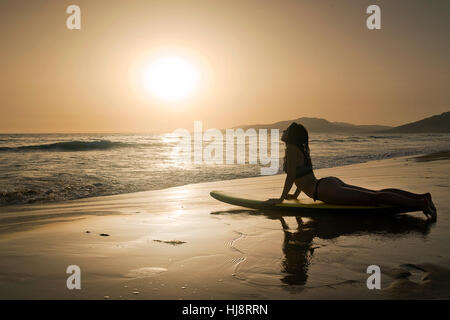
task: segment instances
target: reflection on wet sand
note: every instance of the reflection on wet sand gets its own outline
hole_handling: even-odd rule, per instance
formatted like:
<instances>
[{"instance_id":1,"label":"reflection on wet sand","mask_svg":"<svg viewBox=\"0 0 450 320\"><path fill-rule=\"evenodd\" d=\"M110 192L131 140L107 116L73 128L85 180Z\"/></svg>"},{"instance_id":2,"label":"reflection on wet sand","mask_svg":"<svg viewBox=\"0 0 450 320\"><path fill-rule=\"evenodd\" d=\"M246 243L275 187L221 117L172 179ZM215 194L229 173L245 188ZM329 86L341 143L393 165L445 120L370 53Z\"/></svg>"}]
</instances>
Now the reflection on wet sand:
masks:
<instances>
[{"instance_id":1,"label":"reflection on wet sand","mask_svg":"<svg viewBox=\"0 0 450 320\"><path fill-rule=\"evenodd\" d=\"M328 215L307 219L297 216L295 218L297 222L297 229L292 232L287 225L282 215L278 218L281 223L284 232L283 251L285 259L282 263L283 271L288 274L280 280L285 284L294 285L304 285L307 280L308 267L313 257L314 252L313 239L317 238L329 240L343 235L362 234L377 234L389 237L398 236L405 236L414 233L427 234L429 230L429 224L424 220L405 215L394 217L364 217Z\"/></svg>"},{"instance_id":2,"label":"reflection on wet sand","mask_svg":"<svg viewBox=\"0 0 450 320\"><path fill-rule=\"evenodd\" d=\"M227 211L213 212L211 214L234 214L263 215L269 219L279 220L281 224L284 234L284 238L282 248L284 258L281 264L282 269L280 270L283 275L281 279L282 283L289 285L305 285L308 278L308 269L314 257L314 252L318 247L314 245L313 239L317 238L325 240L330 240L341 236L358 235L375 235L384 237L393 238L422 235L423 236L428 235L430 228L430 224L426 220L405 214L399 215L387 216L371 214L362 216L342 214L293 215L292 213L288 213L271 211L239 210L231 210ZM285 220L287 216L294 216L297 224L297 228L289 227Z\"/></svg>"}]
</instances>

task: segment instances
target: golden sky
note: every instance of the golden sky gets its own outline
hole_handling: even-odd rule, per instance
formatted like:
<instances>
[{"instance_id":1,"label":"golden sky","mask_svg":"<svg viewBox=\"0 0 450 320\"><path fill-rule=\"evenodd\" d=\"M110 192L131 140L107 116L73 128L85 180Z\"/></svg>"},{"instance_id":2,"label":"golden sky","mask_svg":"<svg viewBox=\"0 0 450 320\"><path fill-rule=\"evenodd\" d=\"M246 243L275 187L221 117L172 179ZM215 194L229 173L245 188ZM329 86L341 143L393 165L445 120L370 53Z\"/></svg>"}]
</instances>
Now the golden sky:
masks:
<instances>
[{"instance_id":1,"label":"golden sky","mask_svg":"<svg viewBox=\"0 0 450 320\"><path fill-rule=\"evenodd\" d=\"M193 120L203 120L205 128L222 128L245 124L269 123L306 116L362 124L399 125L449 110L450 1L341 1L191 0L145 0L112 1L94 0L47 1L1 0L0 5L0 107L0 132L137 132L172 131L177 128L193 129ZM177 101L164 101L151 94L142 79L142 71L157 58L177 55L198 71L198 85L187 98ZM66 7L75 3L81 7L81 30L67 30L66 25ZM381 6L381 30L368 30L366 26L366 9L371 3Z\"/></svg>"}]
</instances>

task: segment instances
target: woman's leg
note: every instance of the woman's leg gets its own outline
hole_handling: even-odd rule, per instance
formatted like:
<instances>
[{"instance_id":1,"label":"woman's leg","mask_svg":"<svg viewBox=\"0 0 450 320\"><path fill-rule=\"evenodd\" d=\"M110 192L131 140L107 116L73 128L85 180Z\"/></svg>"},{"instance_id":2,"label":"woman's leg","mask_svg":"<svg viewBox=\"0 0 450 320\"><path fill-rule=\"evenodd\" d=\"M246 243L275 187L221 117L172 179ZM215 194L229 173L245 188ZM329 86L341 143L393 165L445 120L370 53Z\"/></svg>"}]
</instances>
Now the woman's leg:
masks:
<instances>
[{"instance_id":1,"label":"woman's leg","mask_svg":"<svg viewBox=\"0 0 450 320\"><path fill-rule=\"evenodd\" d=\"M433 202L432 201L431 194L429 193L422 194L418 194L399 189L393 188L386 188L379 191L394 193L404 197L415 199L419 199L428 198L429 202L430 205L433 210L437 210L436 209ZM345 188L346 187L364 191L370 191L377 192L374 190L372 190L353 185L351 185L344 183Z\"/></svg>"},{"instance_id":2,"label":"woman's leg","mask_svg":"<svg viewBox=\"0 0 450 320\"><path fill-rule=\"evenodd\" d=\"M404 206L418 208L422 209L426 216L430 216L435 220L435 212L432 212L429 203L426 198L410 198L399 194L399 193L384 191L375 191L367 189L346 187L339 179L326 179L319 185L318 189L319 199L327 203L333 204L350 205L376 205L380 204Z\"/></svg>"},{"instance_id":3,"label":"woman's leg","mask_svg":"<svg viewBox=\"0 0 450 320\"><path fill-rule=\"evenodd\" d=\"M424 194L418 194L414 193L399 189L392 188L389 188L380 190L381 191L396 193L403 196L410 198L417 199L421 199L426 197L428 195Z\"/></svg>"},{"instance_id":4,"label":"woman's leg","mask_svg":"<svg viewBox=\"0 0 450 320\"><path fill-rule=\"evenodd\" d=\"M363 191L372 192L376 192L376 190L369 189L353 185L348 185L350 184L343 183L343 186L349 188L355 189Z\"/></svg>"},{"instance_id":5,"label":"woman's leg","mask_svg":"<svg viewBox=\"0 0 450 320\"><path fill-rule=\"evenodd\" d=\"M430 193L421 194L417 194L413 193L403 190L399 189L390 188L388 189L384 189L380 191L384 191L391 192L395 193L408 197L417 199L426 198L428 199L430 207L435 211L436 211L436 208L432 200L431 195Z\"/></svg>"},{"instance_id":6,"label":"woman's leg","mask_svg":"<svg viewBox=\"0 0 450 320\"><path fill-rule=\"evenodd\" d=\"M416 207L423 208L427 204L426 199L422 198L418 199L409 198L395 193L384 191L367 191L353 188L343 187L338 187L334 191L334 195L332 200L335 204L339 204L358 205L376 205L380 204L391 205L395 205L411 207Z\"/></svg>"}]
</instances>

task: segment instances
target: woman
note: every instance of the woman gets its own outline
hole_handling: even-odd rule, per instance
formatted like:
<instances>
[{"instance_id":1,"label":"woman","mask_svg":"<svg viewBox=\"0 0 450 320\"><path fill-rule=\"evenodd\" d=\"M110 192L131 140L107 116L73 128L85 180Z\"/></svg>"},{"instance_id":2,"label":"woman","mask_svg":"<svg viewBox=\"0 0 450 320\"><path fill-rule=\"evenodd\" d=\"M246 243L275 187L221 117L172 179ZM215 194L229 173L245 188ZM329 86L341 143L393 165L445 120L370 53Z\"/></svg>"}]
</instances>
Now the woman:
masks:
<instances>
[{"instance_id":1,"label":"woman","mask_svg":"<svg viewBox=\"0 0 450 320\"><path fill-rule=\"evenodd\" d=\"M275 204L280 203L285 199L297 199L301 191L315 200L320 200L326 203L342 205L394 205L420 208L428 219L432 221L436 221L436 209L432 201L430 193L422 194L417 194L397 189L385 189L377 191L346 184L337 177L328 177L317 179L313 173L311 160L309 152L308 137L308 132L303 126L294 122L284 131L281 140L286 143L286 152L284 162L284 170L287 174L282 194L280 198L267 200L266 204ZM297 188L294 194L288 194L294 182Z\"/></svg>"}]
</instances>

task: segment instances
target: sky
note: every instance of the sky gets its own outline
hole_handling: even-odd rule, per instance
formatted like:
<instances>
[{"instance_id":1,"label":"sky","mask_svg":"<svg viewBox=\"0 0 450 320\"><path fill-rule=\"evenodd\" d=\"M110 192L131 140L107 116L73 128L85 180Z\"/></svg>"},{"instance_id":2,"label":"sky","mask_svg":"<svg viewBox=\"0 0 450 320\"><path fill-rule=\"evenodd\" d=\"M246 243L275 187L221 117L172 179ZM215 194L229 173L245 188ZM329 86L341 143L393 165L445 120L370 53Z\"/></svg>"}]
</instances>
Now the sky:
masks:
<instances>
[{"instance_id":1,"label":"sky","mask_svg":"<svg viewBox=\"0 0 450 320\"><path fill-rule=\"evenodd\" d=\"M1 0L0 5L0 133L92 132L170 132L178 128L193 129L193 120L202 120L204 128L225 128L245 124L270 123L302 117L316 117L357 124L399 125L450 110L450 40L450 1L427 1L399 0L395 1L355 0L326 1L280 0L276 1L258 0L197 1L149 0L108 1L64 0L45 1ZM176 100L163 99L151 90L148 77L151 64L168 57L176 57L195 71L196 84L186 97ZM368 30L366 9L371 3L381 7L381 30ZM68 30L66 8L74 3L81 8L81 30ZM156 81L164 80L161 73L149 75ZM176 81L182 79L184 75L175 72Z\"/></svg>"}]
</instances>

